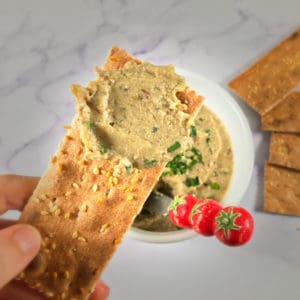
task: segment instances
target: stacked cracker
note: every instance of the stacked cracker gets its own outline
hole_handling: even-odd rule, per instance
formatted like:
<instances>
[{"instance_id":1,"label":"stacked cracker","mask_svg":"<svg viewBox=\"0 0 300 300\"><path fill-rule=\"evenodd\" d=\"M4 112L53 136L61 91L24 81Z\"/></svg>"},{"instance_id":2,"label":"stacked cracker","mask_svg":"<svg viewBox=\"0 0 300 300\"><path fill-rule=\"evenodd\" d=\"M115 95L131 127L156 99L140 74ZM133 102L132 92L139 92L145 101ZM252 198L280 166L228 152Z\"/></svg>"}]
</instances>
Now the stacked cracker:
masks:
<instances>
[{"instance_id":1,"label":"stacked cracker","mask_svg":"<svg viewBox=\"0 0 300 300\"><path fill-rule=\"evenodd\" d=\"M300 105L300 92L293 91L300 83L300 27L298 29L258 61L229 83L229 87L255 110L261 115L262 125L262 129L268 131L272 131L269 157L269 161L265 163L264 190L264 210L269 212L293 215L300 215Z\"/></svg>"},{"instance_id":2,"label":"stacked cracker","mask_svg":"<svg viewBox=\"0 0 300 300\"><path fill-rule=\"evenodd\" d=\"M140 211L146 199L156 183L166 164L162 164L144 169L132 168L129 175L117 176L113 174L114 167L113 162L103 158L88 159L85 153L85 148L81 140L79 122L76 115L73 122L59 147L56 155L52 157L49 166L25 208L19 222L32 224L39 229L43 240L41 249L38 255L25 271L18 277L51 299L87 299L94 288L101 273L136 216ZM123 50L113 47L102 70L120 69L129 61L140 62L129 55ZM197 95L186 87L181 93L180 100L186 104L186 113L192 118L196 115L204 98ZM89 89L73 85L72 90L78 101L92 97Z\"/></svg>"}]
</instances>

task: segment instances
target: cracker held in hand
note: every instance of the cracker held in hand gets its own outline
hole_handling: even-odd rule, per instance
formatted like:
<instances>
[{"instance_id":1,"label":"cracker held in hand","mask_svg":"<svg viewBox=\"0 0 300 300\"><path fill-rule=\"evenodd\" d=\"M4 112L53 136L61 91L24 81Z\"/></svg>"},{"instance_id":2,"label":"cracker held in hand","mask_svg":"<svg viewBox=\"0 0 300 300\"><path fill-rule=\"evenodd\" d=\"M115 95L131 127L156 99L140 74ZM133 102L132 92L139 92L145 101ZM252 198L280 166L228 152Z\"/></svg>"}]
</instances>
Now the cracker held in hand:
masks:
<instances>
[{"instance_id":1,"label":"cracker held in hand","mask_svg":"<svg viewBox=\"0 0 300 300\"><path fill-rule=\"evenodd\" d=\"M290 94L282 101L276 106L264 115L262 117L262 126L263 130L270 131L285 132L289 132L300 133L300 92L294 92Z\"/></svg>"},{"instance_id":2,"label":"cracker held in hand","mask_svg":"<svg viewBox=\"0 0 300 300\"><path fill-rule=\"evenodd\" d=\"M76 115L56 154L52 158L46 171L25 208L19 222L31 224L40 230L43 240L41 250L35 259L19 277L51 299L87 299L93 290L101 273L136 216L140 211L146 199L156 183L166 163L170 158L166 148L178 140L183 148L191 147L192 140L188 135L189 128L204 99L188 89L183 78L177 75L172 66L156 66L136 60L123 50L113 47L103 69L96 69L97 79L89 83L86 88L76 85L72 86L72 91L76 98Z\"/></svg>"},{"instance_id":3,"label":"cracker held in hand","mask_svg":"<svg viewBox=\"0 0 300 300\"><path fill-rule=\"evenodd\" d=\"M272 133L270 147L270 151L269 162L273 164L295 169L300 171L300 135L296 134L284 133ZM300 186L300 181L299 184Z\"/></svg>"},{"instance_id":4,"label":"cracker held in hand","mask_svg":"<svg viewBox=\"0 0 300 300\"><path fill-rule=\"evenodd\" d=\"M278 104L288 93L300 83L300 27L297 30L254 64L229 83L229 87L239 96L245 101L256 111L261 115L263 115Z\"/></svg>"},{"instance_id":5,"label":"cracker held in hand","mask_svg":"<svg viewBox=\"0 0 300 300\"><path fill-rule=\"evenodd\" d=\"M264 210L268 212L283 214L300 216L300 172L286 168L282 167L276 166L267 163L265 164L264 183Z\"/></svg>"}]
</instances>

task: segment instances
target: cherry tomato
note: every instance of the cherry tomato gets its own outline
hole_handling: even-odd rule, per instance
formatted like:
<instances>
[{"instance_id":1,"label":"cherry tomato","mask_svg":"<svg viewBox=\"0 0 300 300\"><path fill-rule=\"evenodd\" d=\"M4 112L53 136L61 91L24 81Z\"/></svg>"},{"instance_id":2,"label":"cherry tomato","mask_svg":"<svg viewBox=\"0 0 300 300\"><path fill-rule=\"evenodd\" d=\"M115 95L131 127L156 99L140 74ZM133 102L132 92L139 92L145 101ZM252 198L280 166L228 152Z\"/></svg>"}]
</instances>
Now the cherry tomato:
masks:
<instances>
[{"instance_id":1,"label":"cherry tomato","mask_svg":"<svg viewBox=\"0 0 300 300\"><path fill-rule=\"evenodd\" d=\"M176 196L173 201L169 204L168 211L169 217L172 223L179 227L191 227L189 220L189 215L193 206L198 200L195 196L191 195L187 194L189 195L181 196Z\"/></svg>"},{"instance_id":2,"label":"cherry tomato","mask_svg":"<svg viewBox=\"0 0 300 300\"><path fill-rule=\"evenodd\" d=\"M243 208L235 206L228 206L219 211L215 218L214 227L214 231L216 238L226 245L231 246L239 246L244 244L248 242L252 235L254 227L254 222L253 218L249 212Z\"/></svg>"},{"instance_id":3,"label":"cherry tomato","mask_svg":"<svg viewBox=\"0 0 300 300\"><path fill-rule=\"evenodd\" d=\"M222 207L217 201L210 199L202 199L197 201L193 207L189 216L191 225L194 230L198 233L205 236L210 236L214 235L213 225L215 216L219 211Z\"/></svg>"}]
</instances>

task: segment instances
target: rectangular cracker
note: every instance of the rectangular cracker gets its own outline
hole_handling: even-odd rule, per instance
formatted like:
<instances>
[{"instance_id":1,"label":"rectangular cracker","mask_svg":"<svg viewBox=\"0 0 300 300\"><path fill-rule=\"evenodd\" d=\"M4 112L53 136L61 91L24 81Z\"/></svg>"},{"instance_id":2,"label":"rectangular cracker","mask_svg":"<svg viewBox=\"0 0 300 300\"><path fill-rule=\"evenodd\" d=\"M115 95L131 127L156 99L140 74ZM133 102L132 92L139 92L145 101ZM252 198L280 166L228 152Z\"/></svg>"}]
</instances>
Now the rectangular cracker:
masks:
<instances>
[{"instance_id":1,"label":"rectangular cracker","mask_svg":"<svg viewBox=\"0 0 300 300\"><path fill-rule=\"evenodd\" d=\"M264 211L269 212L281 214L293 215L300 216L300 172L286 168L272 165L266 162L264 172Z\"/></svg>"},{"instance_id":2,"label":"rectangular cracker","mask_svg":"<svg viewBox=\"0 0 300 300\"><path fill-rule=\"evenodd\" d=\"M285 97L281 102L268 112L262 116L262 126L263 130L270 131L285 132L289 132L300 133L300 92L294 92Z\"/></svg>"},{"instance_id":3,"label":"rectangular cracker","mask_svg":"<svg viewBox=\"0 0 300 300\"><path fill-rule=\"evenodd\" d=\"M260 59L231 81L228 85L232 90L252 107L256 111L261 115L263 115L275 106L294 88L300 83L300 27L296 31Z\"/></svg>"},{"instance_id":4,"label":"rectangular cracker","mask_svg":"<svg viewBox=\"0 0 300 300\"><path fill-rule=\"evenodd\" d=\"M78 120L76 115L71 127L62 141L56 154L50 161L49 166L25 208L20 219L20 223L27 223L36 226L41 233L43 241L39 254L24 272L18 277L52 299L86 299L93 290L100 275L136 216L140 211L146 199L150 193L164 168L164 164L159 165L145 169L132 169L130 175L122 175L118 176L113 174L113 163L106 159L87 159L84 153L85 149L80 137ZM105 65L106 69L121 68L129 60L135 60L123 50L113 46ZM182 97L191 114L196 114L200 108L203 98L199 96L190 97L189 89ZM85 97L84 90L76 89L76 97Z\"/></svg>"},{"instance_id":5,"label":"rectangular cracker","mask_svg":"<svg viewBox=\"0 0 300 300\"><path fill-rule=\"evenodd\" d=\"M269 162L273 164L295 169L300 171L300 135L296 134L286 133L272 133L271 139L270 148ZM300 181L299 184L300 186Z\"/></svg>"}]
</instances>

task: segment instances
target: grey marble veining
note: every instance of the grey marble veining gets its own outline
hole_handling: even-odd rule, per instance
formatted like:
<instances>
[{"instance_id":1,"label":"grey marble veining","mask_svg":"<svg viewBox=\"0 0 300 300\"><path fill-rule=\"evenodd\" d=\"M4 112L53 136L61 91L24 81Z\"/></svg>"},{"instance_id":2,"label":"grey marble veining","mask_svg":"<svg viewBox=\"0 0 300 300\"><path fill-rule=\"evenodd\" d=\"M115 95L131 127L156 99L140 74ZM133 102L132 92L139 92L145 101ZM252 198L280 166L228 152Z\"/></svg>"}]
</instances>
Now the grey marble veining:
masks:
<instances>
[{"instance_id":1,"label":"grey marble veining","mask_svg":"<svg viewBox=\"0 0 300 300\"><path fill-rule=\"evenodd\" d=\"M55 150L63 134L63 125L69 123L74 113L74 103L68 87L73 83L84 84L94 77L91 71L95 65L101 65L111 44L117 44L142 59L146 59L158 64L172 63L205 76L225 86L230 79L288 34L300 23L300 4L299 0L275 1L247 1L237 0L215 1L191 1L169 0L154 1L122 0L116 1L100 0L28 1L6 0L0 2L0 172L34 175L41 175L50 156ZM236 98L248 119L253 134L256 158L252 178L242 204L255 214L256 229L253 241L246 246L238 249L225 248L211 239L198 238L172 245L152 245L126 239L103 275L112 289L111 299L199 299L199 295L212 299L241 299L296 299L300 297L299 283L300 271L300 232L296 230L300 225L299 218L266 214L262 213L263 165L268 155L269 134L261 132L259 116L240 100ZM6 215L17 217L15 212Z\"/></svg>"}]
</instances>

